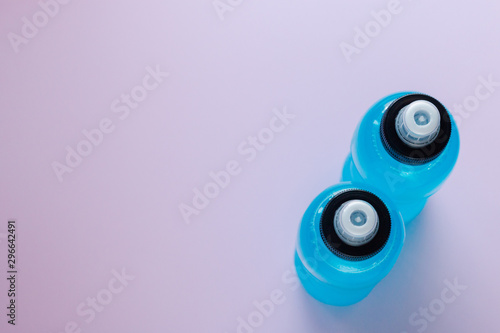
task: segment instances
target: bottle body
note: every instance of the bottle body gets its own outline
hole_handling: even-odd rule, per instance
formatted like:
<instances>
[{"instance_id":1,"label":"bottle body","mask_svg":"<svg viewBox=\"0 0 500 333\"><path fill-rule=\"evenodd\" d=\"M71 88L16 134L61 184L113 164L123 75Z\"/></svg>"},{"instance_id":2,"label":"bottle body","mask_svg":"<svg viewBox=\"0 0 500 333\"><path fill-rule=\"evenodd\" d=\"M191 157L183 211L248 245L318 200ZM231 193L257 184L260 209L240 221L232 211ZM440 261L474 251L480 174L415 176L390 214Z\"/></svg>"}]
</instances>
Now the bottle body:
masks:
<instances>
[{"instance_id":1,"label":"bottle body","mask_svg":"<svg viewBox=\"0 0 500 333\"><path fill-rule=\"evenodd\" d=\"M386 196L377 194L372 188L363 184L357 184L346 182L328 188L315 198L304 214L299 230L295 256L295 263L298 275L304 287L313 297L326 304L341 306L351 305L360 301L367 296L380 280L387 275L395 263L403 245L405 234L404 223L400 214ZM372 228L371 237L365 237L360 245L353 246L342 240L341 234L333 224L339 216L339 211L344 212L346 203L366 202L378 213L377 226L376 230Z\"/></svg>"},{"instance_id":2,"label":"bottle body","mask_svg":"<svg viewBox=\"0 0 500 333\"><path fill-rule=\"evenodd\" d=\"M414 219L423 209L429 197L437 191L451 172L458 158L459 146L459 138L457 126L449 112L438 102L429 96L407 92L392 94L384 98L371 107L358 126L354 134L351 146L351 151L345 162L342 174L341 181L364 182L388 194L401 213L406 224ZM426 98L439 106L442 115L440 132L433 142L419 148L405 146L406 143L395 135L398 123L397 110L390 110L399 102L399 108L419 98ZM389 111L393 114L392 119L387 120ZM386 128L394 133L383 133Z\"/></svg>"}]
</instances>

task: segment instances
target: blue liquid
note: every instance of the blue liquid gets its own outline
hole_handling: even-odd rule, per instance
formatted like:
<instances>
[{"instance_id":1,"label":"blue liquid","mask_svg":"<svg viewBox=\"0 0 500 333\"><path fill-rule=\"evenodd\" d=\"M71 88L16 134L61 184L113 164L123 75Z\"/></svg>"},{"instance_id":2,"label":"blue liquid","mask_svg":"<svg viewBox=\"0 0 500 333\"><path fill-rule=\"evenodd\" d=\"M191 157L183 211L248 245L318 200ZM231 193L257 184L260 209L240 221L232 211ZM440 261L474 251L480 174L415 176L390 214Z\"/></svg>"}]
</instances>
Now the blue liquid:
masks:
<instances>
[{"instance_id":1,"label":"blue liquid","mask_svg":"<svg viewBox=\"0 0 500 333\"><path fill-rule=\"evenodd\" d=\"M341 183L325 190L311 203L304 215L299 230L295 258L295 264L298 275L304 287L313 297L322 302L330 305L345 306L359 302L367 296L376 285L387 275L394 265L398 257L404 242L405 234L405 227L401 216L386 196L376 192L376 190L363 184ZM385 204L389 210L391 218L391 231L386 244L379 252L370 258L358 261L353 261L342 258L333 253L323 241L320 230L320 221L325 208L331 199L347 189L358 189L368 191L378 196Z\"/></svg>"},{"instance_id":2,"label":"blue liquid","mask_svg":"<svg viewBox=\"0 0 500 333\"><path fill-rule=\"evenodd\" d=\"M459 136L456 124L449 112L452 128L450 140L441 154L435 159L425 164L419 165L411 165L403 163L395 159L388 153L383 145L380 133L380 127L383 115L392 101L412 93L408 92L403 92L388 96L377 102L365 115L355 132L351 147L351 152L348 156L343 169L341 180L359 182L369 184L388 194L401 213L406 223L412 221L423 209L429 197L437 192L451 172L457 160L459 152Z\"/></svg>"}]
</instances>

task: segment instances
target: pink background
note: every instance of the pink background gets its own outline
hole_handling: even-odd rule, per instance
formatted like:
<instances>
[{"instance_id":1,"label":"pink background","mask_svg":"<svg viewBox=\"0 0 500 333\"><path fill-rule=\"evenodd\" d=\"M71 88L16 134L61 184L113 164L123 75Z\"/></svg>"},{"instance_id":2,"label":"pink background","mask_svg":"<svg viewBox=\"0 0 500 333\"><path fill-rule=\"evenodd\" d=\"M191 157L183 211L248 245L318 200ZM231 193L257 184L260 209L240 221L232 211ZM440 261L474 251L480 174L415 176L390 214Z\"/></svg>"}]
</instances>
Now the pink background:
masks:
<instances>
[{"instance_id":1,"label":"pink background","mask_svg":"<svg viewBox=\"0 0 500 333\"><path fill-rule=\"evenodd\" d=\"M457 115L454 105L470 101L480 83L479 76L500 82L499 3L483 0L463 4L456 1L402 0L390 23L348 62L340 49L341 42L353 44L356 26L362 28L373 19L370 13L388 8L389 1L242 1L220 19L210 0L168 1L72 1L64 6L16 53L9 40L9 33L21 34L23 16L29 20L42 9L36 1L2 1L0 13L0 306L0 331L61 333L67 324L74 321L82 332L238 332L238 318L248 319L256 309L253 303L268 300L274 289L282 291L284 299L252 332L415 332L424 326L408 323L412 313L440 298L446 281L457 280L468 288L424 329L428 332L496 332L500 305L499 227L498 124L500 120L500 86L478 105L476 111L459 114L462 144L459 162L446 184L431 200L421 216L408 227L406 243L396 266L363 302L347 308L330 307L313 300L293 279L293 255L297 229L302 215L311 200L325 188L337 182L356 124L373 102L390 93L406 90L422 91L437 98ZM103 118L109 118L116 128L60 183L51 165L55 161L64 163L67 145L74 148L84 137L81 130L97 128ZM181 203L191 204L194 188L202 189L211 179L208 173L223 170L229 161L237 160L242 171L186 225L178 208ZM171 73L124 121L111 110L111 103L143 82L147 66ZM6 227L9 218L18 220L17 326L7 325L7 256ZM296 117L249 163L237 146L269 125L274 110L285 108ZM101 292L122 268L135 278L89 323L76 312L78 305Z\"/></svg>"}]
</instances>

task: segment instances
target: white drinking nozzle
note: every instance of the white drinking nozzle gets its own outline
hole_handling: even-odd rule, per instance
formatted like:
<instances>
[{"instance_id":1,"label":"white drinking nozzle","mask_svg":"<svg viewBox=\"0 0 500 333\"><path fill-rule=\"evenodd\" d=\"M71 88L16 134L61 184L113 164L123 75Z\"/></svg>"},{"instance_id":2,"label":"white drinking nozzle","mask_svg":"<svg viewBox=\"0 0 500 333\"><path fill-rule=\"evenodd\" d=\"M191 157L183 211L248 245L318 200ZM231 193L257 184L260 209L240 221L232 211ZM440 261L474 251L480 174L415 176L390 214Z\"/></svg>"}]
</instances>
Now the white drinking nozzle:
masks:
<instances>
[{"instance_id":1,"label":"white drinking nozzle","mask_svg":"<svg viewBox=\"0 0 500 333\"><path fill-rule=\"evenodd\" d=\"M396 130L399 137L408 145L415 148L423 147L433 142L439 133L441 117L439 111L433 103L423 100L418 100L413 102L401 109L396 119Z\"/></svg>"},{"instance_id":2,"label":"white drinking nozzle","mask_svg":"<svg viewBox=\"0 0 500 333\"><path fill-rule=\"evenodd\" d=\"M369 242L375 235L379 226L379 220L377 212L368 202L361 200L350 200L341 205L337 211L334 218L334 227L337 234L341 239L345 243L352 246L360 246Z\"/></svg>"}]
</instances>

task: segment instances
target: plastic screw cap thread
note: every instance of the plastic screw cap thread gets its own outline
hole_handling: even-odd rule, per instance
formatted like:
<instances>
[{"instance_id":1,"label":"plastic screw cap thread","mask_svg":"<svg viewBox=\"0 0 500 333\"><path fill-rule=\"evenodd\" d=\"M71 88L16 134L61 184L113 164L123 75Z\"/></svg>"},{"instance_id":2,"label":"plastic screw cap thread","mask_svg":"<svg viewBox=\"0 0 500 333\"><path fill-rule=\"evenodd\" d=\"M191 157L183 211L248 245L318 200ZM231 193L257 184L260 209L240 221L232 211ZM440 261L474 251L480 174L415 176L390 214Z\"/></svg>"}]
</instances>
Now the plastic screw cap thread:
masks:
<instances>
[{"instance_id":1,"label":"plastic screw cap thread","mask_svg":"<svg viewBox=\"0 0 500 333\"><path fill-rule=\"evenodd\" d=\"M439 111L434 104L423 100L418 100L402 108L396 119L396 128L398 136L408 145L415 148L423 147L433 142L437 136L440 130L440 125L441 117Z\"/></svg>"},{"instance_id":2,"label":"plastic screw cap thread","mask_svg":"<svg viewBox=\"0 0 500 333\"><path fill-rule=\"evenodd\" d=\"M342 241L351 246L360 246L368 243L375 235L378 230L379 224L379 219L376 211L368 202L361 200L350 200L341 205L337 211L334 218L334 227L335 231Z\"/></svg>"}]
</instances>

